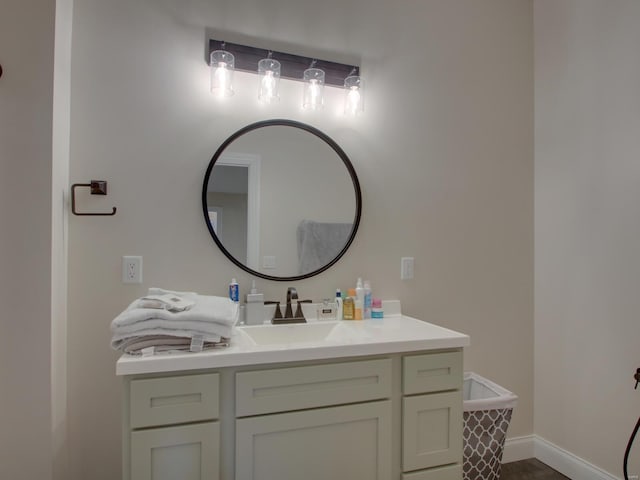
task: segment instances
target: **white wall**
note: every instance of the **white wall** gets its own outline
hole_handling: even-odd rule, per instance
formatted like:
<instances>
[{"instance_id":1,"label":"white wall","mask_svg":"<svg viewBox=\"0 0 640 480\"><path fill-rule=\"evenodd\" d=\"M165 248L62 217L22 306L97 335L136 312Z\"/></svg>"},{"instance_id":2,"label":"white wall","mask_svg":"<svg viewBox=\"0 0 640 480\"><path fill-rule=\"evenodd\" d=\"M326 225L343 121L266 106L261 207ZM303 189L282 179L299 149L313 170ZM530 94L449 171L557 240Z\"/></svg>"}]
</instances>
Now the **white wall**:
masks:
<instances>
[{"instance_id":1,"label":"white wall","mask_svg":"<svg viewBox=\"0 0 640 480\"><path fill-rule=\"evenodd\" d=\"M465 367L488 376L521 396L509 433L515 437L533 431L533 140L532 3L528 0L437 0L399 3L380 0L329 0L322 2L239 0L75 0L73 25L71 182L108 179L110 192L106 198L83 198L83 208L119 209L115 217L76 217L70 219L68 374L70 479L112 480L119 477L121 381L114 374L117 355L108 348L110 320L150 285L223 294L234 275L245 294L252 279L229 262L211 240L202 217L200 198L203 178L209 159L224 139L244 125L267 118L289 118L312 124L336 140L351 158L363 188L363 216L360 230L348 254L325 274L295 284L301 297L321 299L365 276L371 280L375 295L402 300L405 313L471 334L472 345L466 352ZM204 51L205 27L230 32L226 39L287 44L302 54L334 52L337 61L360 56L367 83L366 113L355 120L337 116L335 111L301 112L297 84L283 82L283 101L273 107L257 106L254 89L222 102L210 97ZM120 284L121 255L144 256L144 285ZM399 281L400 256L416 257L415 281ZM257 281L268 299L284 299L287 283ZM255 76L237 74L238 85L254 85ZM169 229L162 220L169 213L175 221Z\"/></svg>"},{"instance_id":2,"label":"white wall","mask_svg":"<svg viewBox=\"0 0 640 480\"><path fill-rule=\"evenodd\" d=\"M640 44L640 2L633 0L535 0L535 342L535 433L618 477L622 477L622 460L626 442L640 411L640 393L633 390L633 373L640 365L638 355L640 296L640 256L637 242L640 235L640 134L640 59L637 52ZM636 461L629 473L640 472Z\"/></svg>"},{"instance_id":3,"label":"white wall","mask_svg":"<svg viewBox=\"0 0 640 480\"><path fill-rule=\"evenodd\" d=\"M52 207L52 144L55 2L43 0L3 0L0 18L0 59L4 72L0 80L0 243L0 417L0 478L21 480L52 478L52 374L51 370L52 338L52 215L62 210L62 204Z\"/></svg>"}]
</instances>

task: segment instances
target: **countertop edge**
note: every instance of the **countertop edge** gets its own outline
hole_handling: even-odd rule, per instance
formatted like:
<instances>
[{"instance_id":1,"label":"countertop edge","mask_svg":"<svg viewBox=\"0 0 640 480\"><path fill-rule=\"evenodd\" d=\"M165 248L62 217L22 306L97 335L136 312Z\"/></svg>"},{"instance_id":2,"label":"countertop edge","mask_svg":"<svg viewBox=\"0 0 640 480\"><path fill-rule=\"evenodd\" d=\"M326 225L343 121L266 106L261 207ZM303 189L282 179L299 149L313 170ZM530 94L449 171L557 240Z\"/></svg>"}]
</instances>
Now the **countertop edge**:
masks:
<instances>
[{"instance_id":1,"label":"countertop edge","mask_svg":"<svg viewBox=\"0 0 640 480\"><path fill-rule=\"evenodd\" d=\"M470 336L429 323L442 331L444 335L430 338L408 339L350 344L334 344L308 347L249 351L212 351L190 354L170 354L145 357L133 357L122 355L116 365L116 376L123 376L211 369L242 366L332 359L422 351L462 348L470 345Z\"/></svg>"}]
</instances>

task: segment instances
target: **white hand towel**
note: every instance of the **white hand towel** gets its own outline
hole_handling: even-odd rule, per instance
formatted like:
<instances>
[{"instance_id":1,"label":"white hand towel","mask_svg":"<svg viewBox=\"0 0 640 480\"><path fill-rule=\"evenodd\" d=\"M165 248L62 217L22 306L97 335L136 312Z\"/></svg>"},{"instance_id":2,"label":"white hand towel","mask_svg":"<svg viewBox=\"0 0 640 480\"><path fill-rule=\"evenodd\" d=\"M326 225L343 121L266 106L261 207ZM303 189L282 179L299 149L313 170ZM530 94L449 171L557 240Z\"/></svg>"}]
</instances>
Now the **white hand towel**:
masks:
<instances>
[{"instance_id":1,"label":"white hand towel","mask_svg":"<svg viewBox=\"0 0 640 480\"><path fill-rule=\"evenodd\" d=\"M134 334L139 336L141 331L160 328L167 330L175 330L191 332L190 336L197 335L220 336L229 337L233 335L233 326L219 323L182 320L174 321L155 318L151 318L136 322L131 324L121 325L112 330L113 335L129 335Z\"/></svg>"},{"instance_id":2,"label":"white hand towel","mask_svg":"<svg viewBox=\"0 0 640 480\"><path fill-rule=\"evenodd\" d=\"M139 299L135 301L112 321L111 329L114 333L120 328L149 320L162 320L174 323L174 328L188 329L185 322L209 323L232 327L238 321L239 309L238 304L225 297L208 296L193 294L195 305L188 310L177 312L148 308L137 308ZM149 294L154 295L168 293L174 293L178 295L185 295L185 293L163 291L159 289L150 289Z\"/></svg>"},{"instance_id":3,"label":"white hand towel","mask_svg":"<svg viewBox=\"0 0 640 480\"><path fill-rule=\"evenodd\" d=\"M185 330L162 328L148 328L129 333L114 333L111 342L111 347L116 350L121 349L126 342L134 338L140 338L150 336L155 336L159 335L192 338L195 334L201 336L205 342L221 342L223 337L219 335L212 335L201 333L197 333L189 330Z\"/></svg>"}]
</instances>

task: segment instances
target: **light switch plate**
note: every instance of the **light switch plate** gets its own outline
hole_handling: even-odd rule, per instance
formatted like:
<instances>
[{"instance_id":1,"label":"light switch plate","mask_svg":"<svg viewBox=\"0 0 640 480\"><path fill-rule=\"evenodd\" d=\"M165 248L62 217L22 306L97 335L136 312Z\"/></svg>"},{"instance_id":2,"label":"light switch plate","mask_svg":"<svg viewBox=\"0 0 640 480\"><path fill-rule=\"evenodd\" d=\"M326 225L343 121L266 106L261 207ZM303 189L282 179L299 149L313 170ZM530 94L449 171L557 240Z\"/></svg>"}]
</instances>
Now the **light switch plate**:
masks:
<instances>
[{"instance_id":1,"label":"light switch plate","mask_svg":"<svg viewBox=\"0 0 640 480\"><path fill-rule=\"evenodd\" d=\"M414 257L401 257L401 280L408 280L414 278Z\"/></svg>"}]
</instances>

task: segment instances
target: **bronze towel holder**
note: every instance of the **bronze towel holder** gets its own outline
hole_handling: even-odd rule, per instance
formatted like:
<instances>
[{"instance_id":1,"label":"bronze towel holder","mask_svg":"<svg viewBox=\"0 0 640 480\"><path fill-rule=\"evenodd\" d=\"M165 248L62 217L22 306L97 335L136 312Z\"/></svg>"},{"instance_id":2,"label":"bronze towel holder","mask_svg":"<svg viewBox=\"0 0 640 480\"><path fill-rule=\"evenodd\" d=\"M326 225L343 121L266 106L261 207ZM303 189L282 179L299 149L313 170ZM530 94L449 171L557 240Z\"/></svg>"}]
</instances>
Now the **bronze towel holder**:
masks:
<instances>
[{"instance_id":1,"label":"bronze towel holder","mask_svg":"<svg viewBox=\"0 0 640 480\"><path fill-rule=\"evenodd\" d=\"M72 214L80 216L111 216L115 215L116 211L116 207L113 208L111 213L88 213L81 213L76 211L75 196L75 189L78 187L89 187L92 195L107 195L107 182L99 180L91 180L91 182L87 184L82 184L78 183L72 185L71 189L72 205Z\"/></svg>"}]
</instances>

